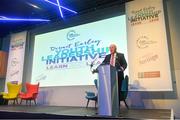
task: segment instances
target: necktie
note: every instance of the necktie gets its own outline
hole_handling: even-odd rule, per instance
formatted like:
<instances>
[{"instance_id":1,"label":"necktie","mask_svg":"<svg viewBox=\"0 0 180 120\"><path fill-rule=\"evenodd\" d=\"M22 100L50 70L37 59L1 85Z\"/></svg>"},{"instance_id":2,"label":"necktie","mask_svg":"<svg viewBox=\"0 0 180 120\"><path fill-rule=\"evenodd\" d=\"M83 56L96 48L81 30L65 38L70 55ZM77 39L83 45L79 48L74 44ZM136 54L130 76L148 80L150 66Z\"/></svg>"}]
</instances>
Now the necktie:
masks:
<instances>
[{"instance_id":1,"label":"necktie","mask_svg":"<svg viewBox=\"0 0 180 120\"><path fill-rule=\"evenodd\" d=\"M111 54L111 56L110 65L114 66L114 54Z\"/></svg>"}]
</instances>

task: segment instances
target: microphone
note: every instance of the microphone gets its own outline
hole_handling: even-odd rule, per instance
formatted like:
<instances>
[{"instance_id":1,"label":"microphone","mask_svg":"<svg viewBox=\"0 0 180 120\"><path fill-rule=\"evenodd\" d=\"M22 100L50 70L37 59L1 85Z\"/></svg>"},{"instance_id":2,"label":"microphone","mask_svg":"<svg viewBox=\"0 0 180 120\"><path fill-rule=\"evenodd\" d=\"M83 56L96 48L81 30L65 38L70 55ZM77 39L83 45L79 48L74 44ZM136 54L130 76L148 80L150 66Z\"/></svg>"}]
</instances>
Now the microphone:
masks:
<instances>
[{"instance_id":1,"label":"microphone","mask_svg":"<svg viewBox=\"0 0 180 120\"><path fill-rule=\"evenodd\" d=\"M93 66L93 62L91 62L90 67L91 69Z\"/></svg>"},{"instance_id":2,"label":"microphone","mask_svg":"<svg viewBox=\"0 0 180 120\"><path fill-rule=\"evenodd\" d=\"M101 54L98 54L96 58L91 62L90 67L92 68L94 65L95 61L99 58L103 58Z\"/></svg>"},{"instance_id":3,"label":"microphone","mask_svg":"<svg viewBox=\"0 0 180 120\"><path fill-rule=\"evenodd\" d=\"M97 58L93 60L90 65L91 69L94 65L94 62L98 59Z\"/></svg>"},{"instance_id":4,"label":"microphone","mask_svg":"<svg viewBox=\"0 0 180 120\"><path fill-rule=\"evenodd\" d=\"M97 59L99 58L103 58L104 57L100 54L91 62L90 67L91 70L92 68L95 64L94 64ZM98 73L98 72L97 68L90 71L93 73L94 75L94 73Z\"/></svg>"}]
</instances>

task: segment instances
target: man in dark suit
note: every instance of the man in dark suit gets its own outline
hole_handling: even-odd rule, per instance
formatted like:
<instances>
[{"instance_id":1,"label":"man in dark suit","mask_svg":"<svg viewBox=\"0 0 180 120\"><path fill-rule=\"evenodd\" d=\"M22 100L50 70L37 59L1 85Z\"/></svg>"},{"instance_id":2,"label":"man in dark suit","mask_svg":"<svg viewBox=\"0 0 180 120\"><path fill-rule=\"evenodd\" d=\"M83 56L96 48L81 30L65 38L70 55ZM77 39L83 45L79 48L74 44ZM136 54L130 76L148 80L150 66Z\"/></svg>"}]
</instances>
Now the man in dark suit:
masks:
<instances>
[{"instance_id":1,"label":"man in dark suit","mask_svg":"<svg viewBox=\"0 0 180 120\"><path fill-rule=\"evenodd\" d=\"M120 93L121 89L122 81L124 78L124 71L127 67L127 63L125 59L124 54L120 53L119 53L115 50L117 50L117 48L115 44L111 44L109 48L110 52L110 54L106 55L106 56L103 62L101 63L104 64L109 64L115 67L116 67L116 68L118 72L118 85L119 83L118 87L119 99L120 97Z\"/></svg>"}]
</instances>

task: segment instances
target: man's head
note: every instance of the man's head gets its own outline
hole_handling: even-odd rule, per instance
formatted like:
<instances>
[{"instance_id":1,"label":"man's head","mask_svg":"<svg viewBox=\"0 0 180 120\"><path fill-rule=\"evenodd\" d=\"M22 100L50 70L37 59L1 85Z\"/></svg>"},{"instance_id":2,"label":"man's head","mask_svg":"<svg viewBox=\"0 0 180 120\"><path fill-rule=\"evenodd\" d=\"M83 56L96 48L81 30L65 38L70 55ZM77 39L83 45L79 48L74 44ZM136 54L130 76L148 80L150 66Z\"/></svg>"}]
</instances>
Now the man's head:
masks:
<instances>
[{"instance_id":1,"label":"man's head","mask_svg":"<svg viewBox=\"0 0 180 120\"><path fill-rule=\"evenodd\" d=\"M113 54L116 52L117 48L115 44L111 44L109 47L110 53Z\"/></svg>"}]
</instances>

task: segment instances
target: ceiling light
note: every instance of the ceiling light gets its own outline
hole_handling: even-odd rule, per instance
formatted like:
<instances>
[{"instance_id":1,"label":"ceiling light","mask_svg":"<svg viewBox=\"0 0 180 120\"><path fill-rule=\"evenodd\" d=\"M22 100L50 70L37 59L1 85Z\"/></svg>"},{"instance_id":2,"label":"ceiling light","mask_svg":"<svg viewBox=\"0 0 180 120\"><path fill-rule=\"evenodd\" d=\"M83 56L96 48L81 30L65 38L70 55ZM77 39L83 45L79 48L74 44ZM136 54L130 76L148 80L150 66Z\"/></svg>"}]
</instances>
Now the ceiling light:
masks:
<instances>
[{"instance_id":1,"label":"ceiling light","mask_svg":"<svg viewBox=\"0 0 180 120\"><path fill-rule=\"evenodd\" d=\"M28 5L32 6L32 7L37 9L41 9L41 8L34 4L30 3L27 2Z\"/></svg>"},{"instance_id":2,"label":"ceiling light","mask_svg":"<svg viewBox=\"0 0 180 120\"><path fill-rule=\"evenodd\" d=\"M33 19L19 18L13 18L2 16L0 16L0 21L26 21L39 22L49 22L51 20L43 19Z\"/></svg>"},{"instance_id":3,"label":"ceiling light","mask_svg":"<svg viewBox=\"0 0 180 120\"><path fill-rule=\"evenodd\" d=\"M61 4L60 0L56 0L56 3L52 2L49 0L44 0L44 1L56 6L57 8L58 6L59 12L62 18L64 17L62 10L62 9L66 9L65 10L75 14L77 14L77 12L68 8L64 6L61 6Z\"/></svg>"}]
</instances>

